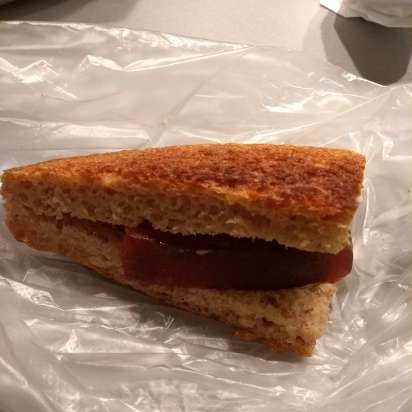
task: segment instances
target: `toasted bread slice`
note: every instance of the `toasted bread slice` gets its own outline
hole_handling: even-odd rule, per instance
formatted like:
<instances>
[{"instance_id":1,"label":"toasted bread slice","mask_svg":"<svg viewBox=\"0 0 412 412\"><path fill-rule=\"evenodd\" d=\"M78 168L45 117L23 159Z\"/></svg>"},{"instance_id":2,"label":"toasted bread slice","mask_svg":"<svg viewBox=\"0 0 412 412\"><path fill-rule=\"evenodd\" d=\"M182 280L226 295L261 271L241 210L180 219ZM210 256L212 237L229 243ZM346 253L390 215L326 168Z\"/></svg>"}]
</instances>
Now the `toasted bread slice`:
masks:
<instances>
[{"instance_id":1,"label":"toasted bread slice","mask_svg":"<svg viewBox=\"0 0 412 412\"><path fill-rule=\"evenodd\" d=\"M4 173L2 190L8 209L26 207L36 214L61 219L65 216L131 227L138 225L142 219L149 220L156 229L185 234L211 234L224 233L237 237L260 238L303 250L336 253L348 245L348 229L356 208L362 182L364 163L363 156L347 150L289 146L225 144L221 145L201 145L125 151L55 160L9 170Z\"/></svg>"},{"instance_id":2,"label":"toasted bread slice","mask_svg":"<svg viewBox=\"0 0 412 412\"><path fill-rule=\"evenodd\" d=\"M262 340L274 350L291 352L304 356L311 355L317 339L324 333L328 315L330 301L335 291L335 286L329 283L313 284L301 288L273 291L247 291L183 288L173 288L141 282L124 276L121 259L121 242L123 233L121 228L105 224L70 218L58 220L52 217L40 217L34 214L30 210L21 208L18 213L9 213L7 223L15 238L36 249L59 253L96 271L108 278L131 287L155 298L164 303L222 321L239 329L239 336L245 339Z\"/></svg>"}]
</instances>

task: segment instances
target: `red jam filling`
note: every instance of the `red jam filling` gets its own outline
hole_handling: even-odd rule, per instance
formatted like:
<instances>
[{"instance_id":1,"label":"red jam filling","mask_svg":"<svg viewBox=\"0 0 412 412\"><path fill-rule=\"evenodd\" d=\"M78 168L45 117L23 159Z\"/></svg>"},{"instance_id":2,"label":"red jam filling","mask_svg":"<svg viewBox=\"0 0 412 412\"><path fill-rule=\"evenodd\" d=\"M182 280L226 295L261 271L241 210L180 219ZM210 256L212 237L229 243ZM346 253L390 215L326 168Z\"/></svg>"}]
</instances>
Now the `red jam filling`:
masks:
<instances>
[{"instance_id":1,"label":"red jam filling","mask_svg":"<svg viewBox=\"0 0 412 412\"><path fill-rule=\"evenodd\" d=\"M157 230L146 222L133 229L127 229L123 240L122 251L123 265L126 277L163 285L183 287L252 290L272 290L296 287L318 282L335 282L351 272L353 257L351 245L337 254L310 252L285 247L273 241L269 242L257 239L236 238L222 234L213 236L207 235L181 235Z\"/></svg>"}]
</instances>

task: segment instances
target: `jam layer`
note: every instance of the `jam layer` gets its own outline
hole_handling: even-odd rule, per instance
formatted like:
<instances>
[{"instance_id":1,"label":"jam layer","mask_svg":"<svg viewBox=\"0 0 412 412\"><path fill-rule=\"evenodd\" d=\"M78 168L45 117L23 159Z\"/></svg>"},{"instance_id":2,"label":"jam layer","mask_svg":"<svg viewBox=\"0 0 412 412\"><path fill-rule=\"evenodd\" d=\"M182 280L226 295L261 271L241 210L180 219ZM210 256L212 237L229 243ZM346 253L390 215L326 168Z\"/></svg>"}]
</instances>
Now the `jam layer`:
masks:
<instances>
[{"instance_id":1,"label":"jam layer","mask_svg":"<svg viewBox=\"0 0 412 412\"><path fill-rule=\"evenodd\" d=\"M160 231L153 228L150 224L145 222L133 229L127 229L123 240L122 251L123 265L126 277L158 284L183 287L252 290L272 290L296 287L318 282L335 282L351 271L353 258L351 247L347 247L337 254L307 252L258 239L236 238L222 234L213 236L205 235L194 235L187 236Z\"/></svg>"}]
</instances>

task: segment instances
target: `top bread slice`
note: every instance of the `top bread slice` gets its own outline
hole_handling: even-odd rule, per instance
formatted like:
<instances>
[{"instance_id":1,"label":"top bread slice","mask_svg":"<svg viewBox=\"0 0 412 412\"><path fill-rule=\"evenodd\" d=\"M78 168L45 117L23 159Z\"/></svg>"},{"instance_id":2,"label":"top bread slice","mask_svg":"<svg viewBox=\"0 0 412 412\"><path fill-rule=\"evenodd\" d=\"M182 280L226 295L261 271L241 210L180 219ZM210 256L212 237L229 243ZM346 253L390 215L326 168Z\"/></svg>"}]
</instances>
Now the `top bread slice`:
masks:
<instances>
[{"instance_id":1,"label":"top bread slice","mask_svg":"<svg viewBox=\"0 0 412 412\"><path fill-rule=\"evenodd\" d=\"M308 251L336 253L348 244L348 232L350 223L356 210L361 188L365 161L363 156L348 150L281 145L217 144L213 145L194 145L124 151L54 160L8 170L3 175L2 193L6 200L6 208L16 209L23 207L30 209L36 214L61 219L65 216L131 227L138 225L144 219L150 221L157 229L185 234L211 234L224 233L234 236L275 240L284 245Z\"/></svg>"}]
</instances>

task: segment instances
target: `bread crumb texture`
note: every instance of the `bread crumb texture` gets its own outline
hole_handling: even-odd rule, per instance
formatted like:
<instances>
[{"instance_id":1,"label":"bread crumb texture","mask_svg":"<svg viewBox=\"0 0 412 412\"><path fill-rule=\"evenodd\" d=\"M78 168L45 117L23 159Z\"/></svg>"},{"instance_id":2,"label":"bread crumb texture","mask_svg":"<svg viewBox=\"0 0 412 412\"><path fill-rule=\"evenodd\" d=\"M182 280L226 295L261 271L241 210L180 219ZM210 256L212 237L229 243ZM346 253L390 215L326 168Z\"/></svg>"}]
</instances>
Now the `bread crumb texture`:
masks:
<instances>
[{"instance_id":1,"label":"bread crumb texture","mask_svg":"<svg viewBox=\"0 0 412 412\"><path fill-rule=\"evenodd\" d=\"M361 189L364 165L364 156L347 150L279 145L216 144L184 146L125 151L55 160L9 170L4 173L2 193L11 208L26 207L38 214L62 219L66 216L133 227L143 219L149 220L157 229L186 234L209 234L226 233L233 236L275 240L285 245L309 251L336 253L348 244L348 228L357 207L357 200Z\"/></svg>"},{"instance_id":2,"label":"bread crumb texture","mask_svg":"<svg viewBox=\"0 0 412 412\"><path fill-rule=\"evenodd\" d=\"M335 286L327 283L310 285L300 288L275 291L245 291L166 287L124 277L121 259L121 243L123 234L122 230L111 225L70 218L58 220L52 217L34 215L29 209L20 208L18 212L8 212L7 223L15 238L37 249L59 253L96 271L108 278L128 286L153 297L161 302L211 318L222 321L238 329L238 337L248 340L259 340L268 345L272 350L282 352L292 352L302 356L311 356L317 339L324 333L328 317L330 301L335 291Z\"/></svg>"}]
</instances>

